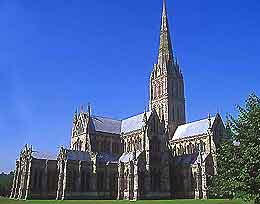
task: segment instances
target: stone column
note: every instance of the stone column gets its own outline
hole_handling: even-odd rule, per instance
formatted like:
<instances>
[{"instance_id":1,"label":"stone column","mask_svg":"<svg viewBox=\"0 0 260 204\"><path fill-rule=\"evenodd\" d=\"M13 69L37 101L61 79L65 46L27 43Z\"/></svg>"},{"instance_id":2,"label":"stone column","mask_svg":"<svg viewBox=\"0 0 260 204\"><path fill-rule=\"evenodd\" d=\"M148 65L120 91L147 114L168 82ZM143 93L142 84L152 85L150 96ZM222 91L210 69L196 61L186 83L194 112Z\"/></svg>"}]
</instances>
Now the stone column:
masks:
<instances>
[{"instance_id":1,"label":"stone column","mask_svg":"<svg viewBox=\"0 0 260 204\"><path fill-rule=\"evenodd\" d=\"M15 198L16 186L17 181L18 179L18 175L19 163L20 162L16 161L16 169L14 173L13 184L12 185L12 189L11 193L10 198Z\"/></svg>"},{"instance_id":2,"label":"stone column","mask_svg":"<svg viewBox=\"0 0 260 204\"><path fill-rule=\"evenodd\" d=\"M201 177L202 193L202 198L204 199L208 199L208 192L207 181L206 172L205 163L204 163L201 168Z\"/></svg>"},{"instance_id":3,"label":"stone column","mask_svg":"<svg viewBox=\"0 0 260 204\"><path fill-rule=\"evenodd\" d=\"M67 161L68 163L67 159L65 162L64 160L64 169L63 173L64 172L63 177L63 181L62 185L63 183L62 192L62 198L60 199L64 200L66 198L66 194L67 180L67 164L68 166Z\"/></svg>"},{"instance_id":4,"label":"stone column","mask_svg":"<svg viewBox=\"0 0 260 204\"><path fill-rule=\"evenodd\" d=\"M146 161L145 169L146 167L145 178L145 183L144 181L145 185L145 194L149 193L151 190L151 175L150 171L149 158L149 152L147 149L146 154L146 159L145 157ZM146 144L147 146L147 141Z\"/></svg>"},{"instance_id":5,"label":"stone column","mask_svg":"<svg viewBox=\"0 0 260 204\"><path fill-rule=\"evenodd\" d=\"M129 165L130 169L129 167L129 172L128 185L129 183L128 187L129 185L128 194L129 192L128 196L128 199L132 200L133 199L134 187L134 166L132 160Z\"/></svg>"},{"instance_id":6,"label":"stone column","mask_svg":"<svg viewBox=\"0 0 260 204\"><path fill-rule=\"evenodd\" d=\"M134 170L133 172L134 174L134 187L133 192L134 190L133 200L138 200L140 196L138 181L139 180L138 175L138 165L136 160L134 163L134 168L133 166Z\"/></svg>"},{"instance_id":7,"label":"stone column","mask_svg":"<svg viewBox=\"0 0 260 204\"><path fill-rule=\"evenodd\" d=\"M198 184L199 186L198 180L199 178L197 174L196 175L196 185L195 183L196 186L194 194L194 198L196 199L200 199L199 194L199 188Z\"/></svg>"},{"instance_id":8,"label":"stone column","mask_svg":"<svg viewBox=\"0 0 260 204\"><path fill-rule=\"evenodd\" d=\"M14 198L18 198L19 194L19 190L21 181L21 161L18 161L18 168L17 177L15 190L15 194Z\"/></svg>"},{"instance_id":9,"label":"stone column","mask_svg":"<svg viewBox=\"0 0 260 204\"><path fill-rule=\"evenodd\" d=\"M61 199L62 194L63 190L63 182L64 174L63 170L64 171L62 163L62 161L59 161L58 164L59 175L58 180L57 190L56 199L57 200Z\"/></svg>"},{"instance_id":10,"label":"stone column","mask_svg":"<svg viewBox=\"0 0 260 204\"><path fill-rule=\"evenodd\" d=\"M32 174L31 176L32 170L32 162L31 158L28 165L27 174L26 188L25 191L25 199L26 199L30 198L31 194L30 196L31 192L31 185L32 177L31 179Z\"/></svg>"},{"instance_id":11,"label":"stone column","mask_svg":"<svg viewBox=\"0 0 260 204\"><path fill-rule=\"evenodd\" d=\"M19 199L23 199L25 195L25 191L26 185L25 187L26 183L25 185L26 180L26 176L27 172L28 164L26 160L24 160L23 163L23 167L21 173L21 179L19 191L19 195L18 197Z\"/></svg>"},{"instance_id":12,"label":"stone column","mask_svg":"<svg viewBox=\"0 0 260 204\"><path fill-rule=\"evenodd\" d=\"M194 166L194 176L196 181L195 186L195 193L194 191L195 195L195 199L200 199L200 168L199 163L196 168Z\"/></svg>"},{"instance_id":13,"label":"stone column","mask_svg":"<svg viewBox=\"0 0 260 204\"><path fill-rule=\"evenodd\" d=\"M92 162L91 164L92 170L92 176L90 176L90 185L91 183L90 187L91 191L97 193L97 174L96 176L97 172L97 167L96 156L95 156L91 158Z\"/></svg>"},{"instance_id":14,"label":"stone column","mask_svg":"<svg viewBox=\"0 0 260 204\"><path fill-rule=\"evenodd\" d=\"M130 197L131 185L131 167L127 167L129 168L129 174L127 176L127 198L129 201Z\"/></svg>"},{"instance_id":15,"label":"stone column","mask_svg":"<svg viewBox=\"0 0 260 204\"><path fill-rule=\"evenodd\" d=\"M123 180L122 182L123 174L123 164L120 162L118 166L118 192L117 199L119 200L123 198L122 193L122 186Z\"/></svg>"}]
</instances>

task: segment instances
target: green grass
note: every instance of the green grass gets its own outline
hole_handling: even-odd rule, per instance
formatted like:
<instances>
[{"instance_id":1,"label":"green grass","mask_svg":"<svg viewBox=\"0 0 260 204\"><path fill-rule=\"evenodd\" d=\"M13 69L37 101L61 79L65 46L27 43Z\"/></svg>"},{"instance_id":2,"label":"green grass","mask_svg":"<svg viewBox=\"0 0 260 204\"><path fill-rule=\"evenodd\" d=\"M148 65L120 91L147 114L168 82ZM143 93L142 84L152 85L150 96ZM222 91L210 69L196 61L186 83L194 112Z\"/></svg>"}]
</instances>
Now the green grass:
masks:
<instances>
[{"instance_id":1,"label":"green grass","mask_svg":"<svg viewBox=\"0 0 260 204\"><path fill-rule=\"evenodd\" d=\"M65 201L45 200L30 200L26 201L16 200L12 200L8 199L0 198L0 204L71 204L69 203L78 204L127 204L133 203L142 204L246 204L242 201L236 200L220 200L214 199L216 200L152 200L146 200L134 202L128 201L119 201L113 200L109 201L101 200L85 200L77 201L69 200Z\"/></svg>"}]
</instances>

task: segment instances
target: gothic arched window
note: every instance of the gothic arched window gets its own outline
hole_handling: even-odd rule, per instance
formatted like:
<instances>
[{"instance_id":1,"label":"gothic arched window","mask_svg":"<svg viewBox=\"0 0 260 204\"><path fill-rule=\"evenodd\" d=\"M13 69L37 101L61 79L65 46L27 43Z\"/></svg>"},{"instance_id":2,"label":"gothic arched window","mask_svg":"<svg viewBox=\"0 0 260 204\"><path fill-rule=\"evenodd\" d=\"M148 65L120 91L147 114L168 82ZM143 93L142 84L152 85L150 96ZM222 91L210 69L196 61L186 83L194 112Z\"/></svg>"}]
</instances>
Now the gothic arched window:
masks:
<instances>
[{"instance_id":1,"label":"gothic arched window","mask_svg":"<svg viewBox=\"0 0 260 204\"><path fill-rule=\"evenodd\" d=\"M200 148L201 152L205 152L206 148L206 144L202 141L200 141Z\"/></svg>"},{"instance_id":2,"label":"gothic arched window","mask_svg":"<svg viewBox=\"0 0 260 204\"><path fill-rule=\"evenodd\" d=\"M187 154L190 154L190 150L189 143L186 147L187 150Z\"/></svg>"},{"instance_id":3,"label":"gothic arched window","mask_svg":"<svg viewBox=\"0 0 260 204\"><path fill-rule=\"evenodd\" d=\"M139 139L139 148L141 151L142 147L142 141L140 137Z\"/></svg>"},{"instance_id":4,"label":"gothic arched window","mask_svg":"<svg viewBox=\"0 0 260 204\"><path fill-rule=\"evenodd\" d=\"M82 151L82 146L83 142L81 141L79 141L79 151Z\"/></svg>"},{"instance_id":5,"label":"gothic arched window","mask_svg":"<svg viewBox=\"0 0 260 204\"><path fill-rule=\"evenodd\" d=\"M195 146L196 145L192 144L192 153L195 153Z\"/></svg>"},{"instance_id":6,"label":"gothic arched window","mask_svg":"<svg viewBox=\"0 0 260 204\"><path fill-rule=\"evenodd\" d=\"M176 147L175 145L173 148L173 152L174 156L177 156Z\"/></svg>"}]
</instances>

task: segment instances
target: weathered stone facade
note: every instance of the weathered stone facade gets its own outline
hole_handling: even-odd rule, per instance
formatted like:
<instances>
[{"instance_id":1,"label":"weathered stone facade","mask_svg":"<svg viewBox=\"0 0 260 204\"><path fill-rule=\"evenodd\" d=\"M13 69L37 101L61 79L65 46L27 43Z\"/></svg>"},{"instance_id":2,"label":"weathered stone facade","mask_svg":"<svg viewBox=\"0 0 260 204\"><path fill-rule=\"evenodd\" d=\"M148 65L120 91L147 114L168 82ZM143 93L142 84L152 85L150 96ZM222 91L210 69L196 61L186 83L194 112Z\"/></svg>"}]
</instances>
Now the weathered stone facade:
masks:
<instances>
[{"instance_id":1,"label":"weathered stone facade","mask_svg":"<svg viewBox=\"0 0 260 204\"><path fill-rule=\"evenodd\" d=\"M208 182L210 177L216 174L217 167L216 160L216 149L220 139L225 133L225 128L219 113L214 117L209 116L205 119L190 123L186 123L184 89L184 81L179 64L173 54L165 2L163 3L162 22L160 36L160 45L158 55L158 61L154 66L150 80L150 96L149 109L138 115L122 120L118 120L92 115L90 105L87 111L81 110L75 112L71 135L71 144L69 149L61 148L58 155L50 155L38 152L27 146L23 149L16 163L15 178L14 176L11 198L22 199L124 199L134 200L143 199L208 198Z\"/></svg>"}]
</instances>

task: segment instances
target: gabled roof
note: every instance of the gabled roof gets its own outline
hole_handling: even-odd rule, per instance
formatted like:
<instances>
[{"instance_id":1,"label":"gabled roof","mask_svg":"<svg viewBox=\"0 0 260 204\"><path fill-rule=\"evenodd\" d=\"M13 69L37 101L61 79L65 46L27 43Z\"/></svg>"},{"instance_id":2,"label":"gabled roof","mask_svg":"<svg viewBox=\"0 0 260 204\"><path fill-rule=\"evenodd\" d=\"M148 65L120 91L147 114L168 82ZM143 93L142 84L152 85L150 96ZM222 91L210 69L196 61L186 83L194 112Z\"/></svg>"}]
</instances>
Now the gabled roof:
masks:
<instances>
[{"instance_id":1,"label":"gabled roof","mask_svg":"<svg viewBox=\"0 0 260 204\"><path fill-rule=\"evenodd\" d=\"M122 121L121 120L117 120L104 117L96 116L97 117L92 117L93 124L96 131L109 133L116 134L120 134L121 132L121 125Z\"/></svg>"},{"instance_id":2,"label":"gabled roof","mask_svg":"<svg viewBox=\"0 0 260 204\"><path fill-rule=\"evenodd\" d=\"M144 120L144 113L141 113L141 114L122 120L118 120L105 117L97 116L93 116L91 117L92 121L92 126L95 130L95 131L107 133L116 134L120 135L122 133L127 133L141 129L143 127L144 123L143 118ZM151 112L147 112L147 118L149 119Z\"/></svg>"},{"instance_id":3,"label":"gabled roof","mask_svg":"<svg viewBox=\"0 0 260 204\"><path fill-rule=\"evenodd\" d=\"M57 160L57 155L55 154L43 152L36 151L32 151L32 156L34 159L45 160Z\"/></svg>"},{"instance_id":4,"label":"gabled roof","mask_svg":"<svg viewBox=\"0 0 260 204\"><path fill-rule=\"evenodd\" d=\"M178 126L178 127L172 139L173 140L183 139L186 138L194 136L206 134L209 128L209 118L193 122ZM211 126L213 125L216 118L217 117L212 117L211 120Z\"/></svg>"},{"instance_id":5,"label":"gabled roof","mask_svg":"<svg viewBox=\"0 0 260 204\"><path fill-rule=\"evenodd\" d=\"M129 118L122 121L121 132L123 133L127 133L141 129L143 126L144 125L145 125L143 120L144 118L144 114L146 113L142 113L142 114L137 115ZM151 112L147 112L146 115L147 113L147 115L148 120L151 114Z\"/></svg>"}]
</instances>

